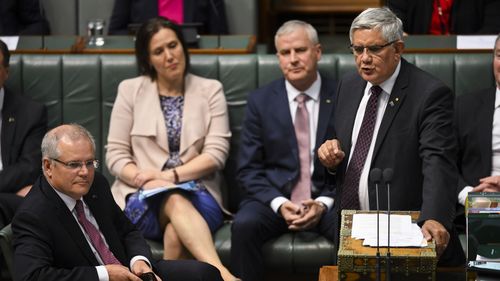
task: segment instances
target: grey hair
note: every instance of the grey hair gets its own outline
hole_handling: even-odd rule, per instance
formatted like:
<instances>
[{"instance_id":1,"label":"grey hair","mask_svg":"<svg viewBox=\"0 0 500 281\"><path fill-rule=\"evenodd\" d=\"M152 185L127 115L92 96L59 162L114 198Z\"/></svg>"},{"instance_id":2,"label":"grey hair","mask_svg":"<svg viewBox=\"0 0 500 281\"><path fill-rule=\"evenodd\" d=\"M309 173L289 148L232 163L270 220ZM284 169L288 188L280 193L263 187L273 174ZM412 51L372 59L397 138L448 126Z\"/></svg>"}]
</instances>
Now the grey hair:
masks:
<instances>
[{"instance_id":1,"label":"grey hair","mask_svg":"<svg viewBox=\"0 0 500 281\"><path fill-rule=\"evenodd\" d=\"M42 141L41 148L42 153L42 157L46 158L57 159L61 154L58 148L58 143L62 138L67 137L73 141L81 139L83 137L87 138L91 144L94 154L96 150L95 140L89 131L82 126L74 123L66 125L61 125L65 127L63 128L60 126L53 129L46 133Z\"/></svg>"},{"instance_id":2,"label":"grey hair","mask_svg":"<svg viewBox=\"0 0 500 281\"><path fill-rule=\"evenodd\" d=\"M386 7L380 8L370 8L365 10L354 19L352 23L350 28L349 35L351 44L353 40L353 35L354 31L361 29L378 29L381 33L383 38L388 42L399 40L402 40L403 36L403 26L402 22L390 9Z\"/></svg>"},{"instance_id":3,"label":"grey hair","mask_svg":"<svg viewBox=\"0 0 500 281\"><path fill-rule=\"evenodd\" d=\"M303 28L306 32L310 41L314 44L318 44L319 42L318 35L316 29L310 24L306 22L298 20L292 20L285 22L277 31L275 35L275 47L277 47L277 41L280 36L292 33L293 32L300 28Z\"/></svg>"}]
</instances>

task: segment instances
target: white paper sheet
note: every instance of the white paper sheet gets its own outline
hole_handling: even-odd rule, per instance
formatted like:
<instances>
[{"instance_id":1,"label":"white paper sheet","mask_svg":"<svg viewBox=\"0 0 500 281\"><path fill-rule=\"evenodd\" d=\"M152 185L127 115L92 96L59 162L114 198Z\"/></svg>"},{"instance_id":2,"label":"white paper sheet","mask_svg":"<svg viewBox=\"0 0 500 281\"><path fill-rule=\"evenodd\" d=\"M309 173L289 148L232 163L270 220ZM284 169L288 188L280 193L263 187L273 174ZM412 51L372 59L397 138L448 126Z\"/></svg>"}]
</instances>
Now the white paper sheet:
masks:
<instances>
[{"instance_id":1,"label":"white paper sheet","mask_svg":"<svg viewBox=\"0 0 500 281\"><path fill-rule=\"evenodd\" d=\"M413 224L409 215L391 215L390 218L390 247L425 247L427 244L420 229L417 224ZM351 233L351 237L355 239L364 239L363 245L374 247L377 245L377 214L354 214ZM383 247L387 247L388 229L388 218L387 214L380 214L379 221L379 246Z\"/></svg>"},{"instance_id":2,"label":"white paper sheet","mask_svg":"<svg viewBox=\"0 0 500 281\"><path fill-rule=\"evenodd\" d=\"M0 39L7 45L9 50L12 51L16 50L18 43L19 40L19 36L1 36Z\"/></svg>"},{"instance_id":3,"label":"white paper sheet","mask_svg":"<svg viewBox=\"0 0 500 281\"><path fill-rule=\"evenodd\" d=\"M491 51L494 47L495 40L497 36L495 35L460 35L458 36L457 37L457 49L491 49Z\"/></svg>"}]
</instances>

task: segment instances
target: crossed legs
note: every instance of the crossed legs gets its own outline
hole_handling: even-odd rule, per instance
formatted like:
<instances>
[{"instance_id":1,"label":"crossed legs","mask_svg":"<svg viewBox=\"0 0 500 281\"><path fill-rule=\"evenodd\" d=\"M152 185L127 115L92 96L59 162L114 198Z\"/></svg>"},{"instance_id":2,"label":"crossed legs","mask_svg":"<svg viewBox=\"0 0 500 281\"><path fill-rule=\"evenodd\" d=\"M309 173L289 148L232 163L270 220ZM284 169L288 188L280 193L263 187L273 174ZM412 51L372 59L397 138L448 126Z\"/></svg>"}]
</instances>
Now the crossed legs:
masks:
<instances>
[{"instance_id":1,"label":"crossed legs","mask_svg":"<svg viewBox=\"0 0 500 281\"><path fill-rule=\"evenodd\" d=\"M200 261L208 263L216 267L220 272L225 281L232 281L236 279L222 263L217 254L209 227L204 219L188 199L180 194L172 193L165 201L160 217L161 226L165 226L164 237L164 259L178 259L189 258L190 255Z\"/></svg>"}]
</instances>

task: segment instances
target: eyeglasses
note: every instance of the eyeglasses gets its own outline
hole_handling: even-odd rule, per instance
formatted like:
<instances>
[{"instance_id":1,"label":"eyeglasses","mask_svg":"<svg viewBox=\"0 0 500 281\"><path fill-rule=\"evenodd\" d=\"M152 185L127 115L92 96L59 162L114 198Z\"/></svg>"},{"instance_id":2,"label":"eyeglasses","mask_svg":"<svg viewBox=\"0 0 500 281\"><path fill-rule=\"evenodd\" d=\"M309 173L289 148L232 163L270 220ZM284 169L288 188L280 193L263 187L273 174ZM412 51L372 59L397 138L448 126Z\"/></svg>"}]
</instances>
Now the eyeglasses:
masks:
<instances>
[{"instance_id":1,"label":"eyeglasses","mask_svg":"<svg viewBox=\"0 0 500 281\"><path fill-rule=\"evenodd\" d=\"M356 55L360 55L364 53L364 49L367 49L367 53L370 54L377 54L384 48L398 41L396 40L394 40L383 45L379 45L361 46L351 44L349 47L351 49L352 53Z\"/></svg>"},{"instance_id":2,"label":"eyeglasses","mask_svg":"<svg viewBox=\"0 0 500 281\"><path fill-rule=\"evenodd\" d=\"M64 162L54 158L50 158L53 160L59 163L64 165L66 167L71 170L81 170L84 165L88 169L97 169L99 166L99 161L97 160L80 161L76 161Z\"/></svg>"}]
</instances>

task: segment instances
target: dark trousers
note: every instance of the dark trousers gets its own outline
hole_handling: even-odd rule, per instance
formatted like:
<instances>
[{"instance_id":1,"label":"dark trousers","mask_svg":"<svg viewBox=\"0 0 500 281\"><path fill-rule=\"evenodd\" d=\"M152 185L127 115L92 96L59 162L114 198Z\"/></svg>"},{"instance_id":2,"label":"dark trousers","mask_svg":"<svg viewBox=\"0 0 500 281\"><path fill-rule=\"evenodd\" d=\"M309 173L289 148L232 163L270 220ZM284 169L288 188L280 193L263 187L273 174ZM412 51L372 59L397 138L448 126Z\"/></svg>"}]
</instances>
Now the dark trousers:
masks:
<instances>
[{"instance_id":1,"label":"dark trousers","mask_svg":"<svg viewBox=\"0 0 500 281\"><path fill-rule=\"evenodd\" d=\"M288 226L285 221L280 215L275 213L269 206L254 200L244 200L240 206L239 210L235 216L232 226L231 243L231 268L234 274L245 281L259 281L264 280L264 260L262 252L262 247L266 241L288 232ZM309 231L318 233L333 241L335 233L335 224L333 218L333 211L331 210L324 215L317 226Z\"/></svg>"},{"instance_id":2,"label":"dark trousers","mask_svg":"<svg viewBox=\"0 0 500 281\"><path fill-rule=\"evenodd\" d=\"M441 256L439 260L437 265L443 267L463 267L466 263L466 259L465 254L461 245L459 237L458 232L454 226L450 233L450 239L447 247Z\"/></svg>"},{"instance_id":3,"label":"dark trousers","mask_svg":"<svg viewBox=\"0 0 500 281\"><path fill-rule=\"evenodd\" d=\"M154 267L155 271L159 277L163 280L176 281L221 281L223 280L218 269L213 266L212 265L194 260L161 260L156 263Z\"/></svg>"}]
</instances>

